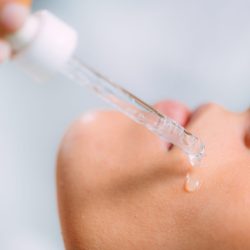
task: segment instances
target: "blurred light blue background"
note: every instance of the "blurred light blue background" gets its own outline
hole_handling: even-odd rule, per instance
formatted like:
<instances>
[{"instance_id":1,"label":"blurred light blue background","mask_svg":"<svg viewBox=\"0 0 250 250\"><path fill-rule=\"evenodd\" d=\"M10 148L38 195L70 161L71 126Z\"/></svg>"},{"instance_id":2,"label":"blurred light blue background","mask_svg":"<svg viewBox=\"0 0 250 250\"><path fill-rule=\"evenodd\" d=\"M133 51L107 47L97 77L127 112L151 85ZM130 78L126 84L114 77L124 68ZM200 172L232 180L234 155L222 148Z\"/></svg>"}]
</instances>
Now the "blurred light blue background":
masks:
<instances>
[{"instance_id":1,"label":"blurred light blue background","mask_svg":"<svg viewBox=\"0 0 250 250\"><path fill-rule=\"evenodd\" d=\"M79 55L85 61L146 100L151 103L163 98L178 99L192 107L208 101L214 101L236 111L241 111L250 106L250 1L246 0L213 0L207 1L187 0L147 0L120 1L110 0L76 0L70 1L50 0L34 0L34 9L47 8L67 21L79 30L81 42L78 51ZM0 183L0 212L1 216L0 231L0 249L8 250L63 249L57 212L55 181L55 169L56 153L61 137L71 121L85 111L93 108L106 106L103 102L80 87L59 76L45 84L37 84L9 63L0 67L0 118L0 166L1 170Z\"/></svg>"}]
</instances>

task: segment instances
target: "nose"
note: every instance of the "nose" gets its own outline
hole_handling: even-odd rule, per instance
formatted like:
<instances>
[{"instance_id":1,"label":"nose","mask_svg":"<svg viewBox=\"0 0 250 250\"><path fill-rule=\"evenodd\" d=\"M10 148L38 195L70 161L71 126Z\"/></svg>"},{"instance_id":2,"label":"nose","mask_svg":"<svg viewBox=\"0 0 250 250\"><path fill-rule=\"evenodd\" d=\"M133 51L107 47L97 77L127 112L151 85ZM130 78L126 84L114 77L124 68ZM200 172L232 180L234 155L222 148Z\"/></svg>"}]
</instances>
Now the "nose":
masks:
<instances>
[{"instance_id":1,"label":"nose","mask_svg":"<svg viewBox=\"0 0 250 250\"><path fill-rule=\"evenodd\" d=\"M200 115L203 113L212 112L216 112L225 111L225 109L221 106L217 104L213 103L207 103L205 104L204 104L200 106L193 112L192 117L192 118Z\"/></svg>"}]
</instances>

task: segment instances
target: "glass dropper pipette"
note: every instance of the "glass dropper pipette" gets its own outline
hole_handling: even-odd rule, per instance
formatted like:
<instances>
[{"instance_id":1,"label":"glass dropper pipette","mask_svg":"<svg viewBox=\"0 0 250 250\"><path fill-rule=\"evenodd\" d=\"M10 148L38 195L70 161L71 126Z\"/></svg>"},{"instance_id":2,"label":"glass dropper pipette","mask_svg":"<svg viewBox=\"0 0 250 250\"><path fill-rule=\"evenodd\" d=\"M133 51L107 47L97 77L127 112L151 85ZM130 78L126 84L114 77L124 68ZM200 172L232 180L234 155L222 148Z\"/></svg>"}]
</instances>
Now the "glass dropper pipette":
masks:
<instances>
[{"instance_id":1,"label":"glass dropper pipette","mask_svg":"<svg viewBox=\"0 0 250 250\"><path fill-rule=\"evenodd\" d=\"M204 152L204 145L200 139L188 132L181 126L177 122L162 114L152 107L125 89L110 80L95 70L89 67L76 57L72 57L67 64L65 68L63 68L62 73L66 75L79 84L86 86L96 93L96 94L109 103L118 110L126 115L136 122L144 126L165 141L179 147L183 152L187 154L192 165L197 165L203 156Z\"/></svg>"},{"instance_id":2,"label":"glass dropper pipette","mask_svg":"<svg viewBox=\"0 0 250 250\"><path fill-rule=\"evenodd\" d=\"M129 117L136 122L143 125L163 140L180 148L188 157L192 165L198 165L204 154L205 149L204 145L199 138L188 132L175 121L164 115L120 86L111 81L98 72L86 65L79 59L73 56L77 42L77 33L74 29L46 10L40 11L30 16L24 26L17 32L7 38L11 44L16 53L15 61L24 69L37 78L41 79L50 77L54 73L59 71L78 84L87 86L99 96L106 101L112 104L115 108Z\"/></svg>"}]
</instances>

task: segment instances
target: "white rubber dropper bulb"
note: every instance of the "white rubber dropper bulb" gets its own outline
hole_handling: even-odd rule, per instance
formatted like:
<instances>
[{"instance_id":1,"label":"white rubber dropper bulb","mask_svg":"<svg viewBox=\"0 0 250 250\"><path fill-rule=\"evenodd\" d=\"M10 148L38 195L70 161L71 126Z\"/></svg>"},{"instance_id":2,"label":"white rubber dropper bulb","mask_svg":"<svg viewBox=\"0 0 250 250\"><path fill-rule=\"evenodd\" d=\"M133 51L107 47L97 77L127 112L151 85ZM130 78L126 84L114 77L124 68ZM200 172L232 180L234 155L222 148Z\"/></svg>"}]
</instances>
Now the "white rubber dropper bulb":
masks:
<instances>
[{"instance_id":1,"label":"white rubber dropper bulb","mask_svg":"<svg viewBox=\"0 0 250 250\"><path fill-rule=\"evenodd\" d=\"M71 27L63 21L46 10L44 10L33 14L29 17L22 28L15 33L7 37L7 39L10 43L15 53L13 61L30 74L37 79L44 80L51 77L55 73L61 70L61 69L71 58L77 46L77 32Z\"/></svg>"}]
</instances>

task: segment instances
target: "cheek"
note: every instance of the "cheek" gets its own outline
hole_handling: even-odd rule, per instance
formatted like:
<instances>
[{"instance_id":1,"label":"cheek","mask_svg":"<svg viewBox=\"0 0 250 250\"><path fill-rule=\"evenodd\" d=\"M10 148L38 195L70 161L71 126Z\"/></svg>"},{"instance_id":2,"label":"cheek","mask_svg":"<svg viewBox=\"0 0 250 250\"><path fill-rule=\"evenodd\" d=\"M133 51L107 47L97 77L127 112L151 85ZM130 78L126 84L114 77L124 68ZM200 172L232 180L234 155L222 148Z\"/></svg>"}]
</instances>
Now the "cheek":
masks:
<instances>
[{"instance_id":1,"label":"cheek","mask_svg":"<svg viewBox=\"0 0 250 250\"><path fill-rule=\"evenodd\" d=\"M249 237L250 227L250 186L249 182L250 176L250 166L245 163L238 164L235 162L235 164L223 166L223 171L217 170L216 177L206 179L203 186L200 191L201 196L193 202L200 201L200 213L197 214L195 218L200 218L198 225L202 225L200 229L203 236L206 235L204 239L205 241L204 246L208 241L211 244L210 249L225 249L229 250L238 249L250 249L250 241ZM214 239L209 241L209 234Z\"/></svg>"}]
</instances>

